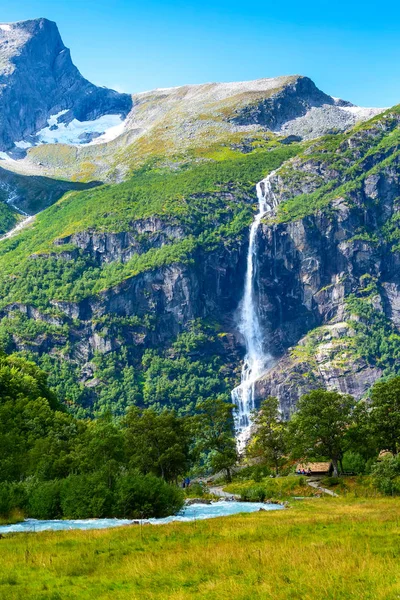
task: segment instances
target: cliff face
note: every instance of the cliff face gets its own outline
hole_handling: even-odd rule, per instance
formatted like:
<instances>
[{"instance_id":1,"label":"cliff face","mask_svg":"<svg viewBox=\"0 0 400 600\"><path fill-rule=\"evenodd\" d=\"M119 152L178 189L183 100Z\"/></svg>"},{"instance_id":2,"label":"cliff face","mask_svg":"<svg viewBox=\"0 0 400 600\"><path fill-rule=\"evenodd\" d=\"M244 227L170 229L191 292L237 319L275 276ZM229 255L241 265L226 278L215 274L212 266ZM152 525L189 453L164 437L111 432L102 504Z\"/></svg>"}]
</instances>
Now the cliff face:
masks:
<instances>
[{"instance_id":1,"label":"cliff face","mask_svg":"<svg viewBox=\"0 0 400 600\"><path fill-rule=\"evenodd\" d=\"M119 114L126 116L132 105L131 97L105 88L99 88L84 79L72 62L69 49L64 46L57 28L56 24L46 19L36 19L28 21L0 25L0 150L7 150L14 147L14 143L24 139L45 127L50 116L65 111L62 122L69 122L75 118L80 121L93 120L107 114Z\"/></svg>"},{"instance_id":2,"label":"cliff face","mask_svg":"<svg viewBox=\"0 0 400 600\"><path fill-rule=\"evenodd\" d=\"M276 358L275 365L256 385L259 400L269 395L278 395L283 413L287 417L294 409L297 399L304 393L317 387L326 387L362 397L377 378L398 369L397 351L392 356L385 346L388 337L394 336L398 344L400 264L397 227L399 217L400 177L397 144L371 152L371 139L380 138L383 130L395 133L399 119L397 114L392 122L372 124L370 130L357 132L344 141L350 150L345 169L334 169L331 160L323 157L295 159L286 171L278 172L272 180L275 213L263 225L258 238L258 289L261 321L265 332L265 345ZM284 205L293 195L309 194L324 185L332 186L330 204L300 219L282 223L272 222L285 218ZM349 171L358 173L357 185L346 183ZM368 140L367 155L361 149L361 140ZM312 208L306 204L302 211L311 212Z\"/></svg>"}]
</instances>

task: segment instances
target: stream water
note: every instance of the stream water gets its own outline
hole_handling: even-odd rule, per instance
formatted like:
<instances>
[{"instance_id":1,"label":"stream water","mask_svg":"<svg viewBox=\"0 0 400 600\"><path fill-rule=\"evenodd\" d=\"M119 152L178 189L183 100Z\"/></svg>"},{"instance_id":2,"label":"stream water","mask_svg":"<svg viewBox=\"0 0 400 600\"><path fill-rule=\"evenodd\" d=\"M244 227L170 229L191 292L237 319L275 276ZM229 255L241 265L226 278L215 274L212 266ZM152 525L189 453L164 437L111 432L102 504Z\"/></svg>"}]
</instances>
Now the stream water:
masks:
<instances>
[{"instance_id":1,"label":"stream water","mask_svg":"<svg viewBox=\"0 0 400 600\"><path fill-rule=\"evenodd\" d=\"M235 425L238 451L243 450L250 436L252 420L252 412L255 407L255 383L268 368L271 362L271 356L264 351L263 337L259 319L259 311L256 290L257 246L257 233L264 215L275 207L276 199L270 181L275 172L271 172L262 182L258 183L256 188L259 210L250 228L246 270L243 297L240 307L239 330L245 342L246 352L242 368L240 385L232 390L232 400L237 408L235 420Z\"/></svg>"},{"instance_id":2,"label":"stream water","mask_svg":"<svg viewBox=\"0 0 400 600\"><path fill-rule=\"evenodd\" d=\"M231 515L241 513L249 513L258 511L261 509L268 511L275 510L280 510L284 507L278 504L268 504L256 503L219 501L209 505L199 503L184 507L178 515L174 515L164 518L154 518L142 520L142 523L149 523L154 525L161 524L166 524L174 521L187 522ZM16 524L0 526L0 534L22 532L38 532L48 530L54 531L79 529L80 530L103 529L129 525L140 522L138 520L116 519L97 519L75 520L44 520L28 519L24 521Z\"/></svg>"},{"instance_id":3,"label":"stream water","mask_svg":"<svg viewBox=\"0 0 400 600\"><path fill-rule=\"evenodd\" d=\"M11 186L5 182L0 182L0 190L6 191L7 197L6 204L7 204L16 211L16 212L25 217L25 218L18 222L16 226L5 234L0 237L0 241L11 238L24 228L30 223L34 220L35 216L31 216L26 213L15 204L19 199L17 192L13 190Z\"/></svg>"}]
</instances>

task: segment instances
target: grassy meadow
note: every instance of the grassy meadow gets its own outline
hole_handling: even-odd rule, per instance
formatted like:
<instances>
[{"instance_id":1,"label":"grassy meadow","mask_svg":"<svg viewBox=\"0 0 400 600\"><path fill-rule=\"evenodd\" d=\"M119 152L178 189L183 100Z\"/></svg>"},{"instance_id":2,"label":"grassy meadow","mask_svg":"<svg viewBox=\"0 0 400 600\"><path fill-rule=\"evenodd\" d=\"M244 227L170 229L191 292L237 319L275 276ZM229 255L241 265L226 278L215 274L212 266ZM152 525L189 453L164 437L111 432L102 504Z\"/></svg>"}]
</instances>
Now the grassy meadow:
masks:
<instances>
[{"instance_id":1,"label":"grassy meadow","mask_svg":"<svg viewBox=\"0 0 400 600\"><path fill-rule=\"evenodd\" d=\"M0 599L72 600L77 599L184 600L188 598L210 600L309 600L333 599L338 600L388 600L400 598L400 500L393 498L355 498L349 496L338 498L317 498L294 502L287 511L262 512L188 523L177 523L164 526L125 527L120 529L84 532L79 531L9 535L0 539Z\"/></svg>"}]
</instances>

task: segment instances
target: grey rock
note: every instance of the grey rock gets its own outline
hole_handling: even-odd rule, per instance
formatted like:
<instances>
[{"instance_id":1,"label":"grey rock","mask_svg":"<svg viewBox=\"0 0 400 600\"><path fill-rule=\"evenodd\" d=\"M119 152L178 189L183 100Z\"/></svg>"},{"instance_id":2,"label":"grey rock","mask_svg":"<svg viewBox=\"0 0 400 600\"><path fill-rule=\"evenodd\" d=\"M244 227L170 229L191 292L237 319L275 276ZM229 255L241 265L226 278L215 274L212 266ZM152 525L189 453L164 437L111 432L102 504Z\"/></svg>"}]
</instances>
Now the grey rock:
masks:
<instances>
[{"instance_id":1,"label":"grey rock","mask_svg":"<svg viewBox=\"0 0 400 600\"><path fill-rule=\"evenodd\" d=\"M14 147L14 142L27 138L46 126L49 117L62 111L67 111L63 117L64 122L68 122L75 118L80 121L96 119L107 114L119 114L125 117L132 107L132 100L130 95L95 86L84 78L72 62L69 49L64 46L55 23L45 19L36 19L3 25L0 29L0 150L7 150Z\"/></svg>"}]
</instances>

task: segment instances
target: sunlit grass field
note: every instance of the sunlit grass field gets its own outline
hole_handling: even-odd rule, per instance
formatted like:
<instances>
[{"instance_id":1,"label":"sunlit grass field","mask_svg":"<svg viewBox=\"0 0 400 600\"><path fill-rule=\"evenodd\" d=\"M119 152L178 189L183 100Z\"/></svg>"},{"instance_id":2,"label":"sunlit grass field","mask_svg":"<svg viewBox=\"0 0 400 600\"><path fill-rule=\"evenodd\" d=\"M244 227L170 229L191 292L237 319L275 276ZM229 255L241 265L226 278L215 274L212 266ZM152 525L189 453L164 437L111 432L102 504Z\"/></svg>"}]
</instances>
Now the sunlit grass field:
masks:
<instances>
[{"instance_id":1,"label":"sunlit grass field","mask_svg":"<svg viewBox=\"0 0 400 600\"><path fill-rule=\"evenodd\" d=\"M347 498L329 499L324 498L294 502L287 511L263 512L184 524L179 523L162 526L136 526L112 530L83 532L79 531L12 535L0 540L0 596L1 600L20 599L55 600L82 599L183 600L188 598L218 600L355 599L387 600L400 598L400 500L388 498L354 499Z\"/></svg>"}]
</instances>

